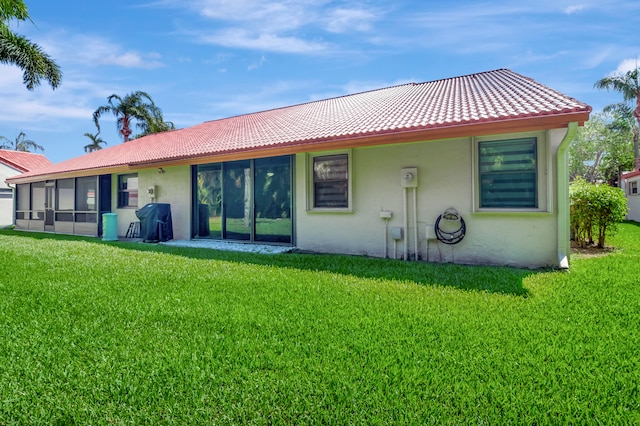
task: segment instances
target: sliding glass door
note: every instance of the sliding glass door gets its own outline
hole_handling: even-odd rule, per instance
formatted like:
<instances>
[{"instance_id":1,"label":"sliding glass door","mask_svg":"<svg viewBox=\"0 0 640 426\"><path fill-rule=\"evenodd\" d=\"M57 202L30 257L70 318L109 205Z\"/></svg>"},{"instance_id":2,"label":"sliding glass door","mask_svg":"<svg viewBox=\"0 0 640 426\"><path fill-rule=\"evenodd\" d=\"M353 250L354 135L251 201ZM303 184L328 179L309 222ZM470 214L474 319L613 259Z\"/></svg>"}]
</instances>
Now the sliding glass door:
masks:
<instances>
[{"instance_id":1,"label":"sliding glass door","mask_svg":"<svg viewBox=\"0 0 640 426\"><path fill-rule=\"evenodd\" d=\"M291 243L292 230L291 209L291 164L290 157L281 157L258 159L254 161L254 184L255 241L261 241Z\"/></svg>"},{"instance_id":2,"label":"sliding glass door","mask_svg":"<svg viewBox=\"0 0 640 426\"><path fill-rule=\"evenodd\" d=\"M291 182L292 177L291 156L283 156L262 159L237 161L196 166L194 170L194 196L197 204L194 209L194 234L199 237L246 241L292 243L292 235L293 223L292 219Z\"/></svg>"},{"instance_id":3,"label":"sliding glass door","mask_svg":"<svg viewBox=\"0 0 640 426\"><path fill-rule=\"evenodd\" d=\"M252 227L251 194L251 165L249 160L223 163L223 238L237 240L250 240Z\"/></svg>"},{"instance_id":4,"label":"sliding glass door","mask_svg":"<svg viewBox=\"0 0 640 426\"><path fill-rule=\"evenodd\" d=\"M195 183L197 187L196 196L196 214L197 218L196 229L196 234L201 237L222 238L222 185L221 164L213 164L198 167Z\"/></svg>"}]
</instances>

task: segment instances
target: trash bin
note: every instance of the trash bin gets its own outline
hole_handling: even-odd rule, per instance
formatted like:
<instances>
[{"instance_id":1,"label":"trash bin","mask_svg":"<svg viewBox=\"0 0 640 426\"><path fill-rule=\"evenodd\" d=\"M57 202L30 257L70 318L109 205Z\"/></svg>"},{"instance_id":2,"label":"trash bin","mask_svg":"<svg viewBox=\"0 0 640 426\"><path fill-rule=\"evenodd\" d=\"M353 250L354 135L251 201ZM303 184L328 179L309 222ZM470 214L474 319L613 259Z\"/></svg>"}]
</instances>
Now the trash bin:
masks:
<instances>
[{"instance_id":1,"label":"trash bin","mask_svg":"<svg viewBox=\"0 0 640 426\"><path fill-rule=\"evenodd\" d=\"M117 213L103 213L102 215L103 241L118 241L117 228Z\"/></svg>"},{"instance_id":2,"label":"trash bin","mask_svg":"<svg viewBox=\"0 0 640 426\"><path fill-rule=\"evenodd\" d=\"M170 204L158 203L148 203L140 209L135 212L140 221L140 236L144 242L164 242L173 239L172 223L170 207Z\"/></svg>"}]
</instances>

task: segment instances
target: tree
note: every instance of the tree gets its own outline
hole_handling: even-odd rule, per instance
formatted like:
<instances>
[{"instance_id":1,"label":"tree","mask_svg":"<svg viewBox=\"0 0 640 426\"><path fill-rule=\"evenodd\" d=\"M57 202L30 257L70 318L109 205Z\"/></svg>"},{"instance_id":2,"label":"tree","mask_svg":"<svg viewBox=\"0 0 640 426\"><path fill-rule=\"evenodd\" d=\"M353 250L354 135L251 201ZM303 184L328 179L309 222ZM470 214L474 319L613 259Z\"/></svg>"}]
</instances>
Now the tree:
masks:
<instances>
[{"instance_id":1,"label":"tree","mask_svg":"<svg viewBox=\"0 0 640 426\"><path fill-rule=\"evenodd\" d=\"M41 84L42 79L46 80L54 90L61 83L62 73L59 67L54 61L41 47L22 36L15 33L9 28L9 22L13 20L23 21L30 20L27 8L23 0L0 0L0 64L17 65L23 72L23 82L30 91Z\"/></svg>"},{"instance_id":2,"label":"tree","mask_svg":"<svg viewBox=\"0 0 640 426\"><path fill-rule=\"evenodd\" d=\"M107 104L99 107L93 112L93 121L100 132L99 118L106 113L112 113L117 119L116 124L118 131L122 136L124 142L128 142L132 133L133 120L137 121L137 127L141 129L142 133L136 137L168 130L174 128L173 123L164 121L161 110L155 104L150 96L146 93L142 91L136 91L122 97L113 94L107 98Z\"/></svg>"},{"instance_id":3,"label":"tree","mask_svg":"<svg viewBox=\"0 0 640 426\"><path fill-rule=\"evenodd\" d=\"M99 132L95 134L96 135L87 132L83 135L85 136L91 140L91 143L84 146L84 151L87 152L91 152L96 151L102 149L101 143L102 144L106 145L108 143L105 141L100 137L99 136Z\"/></svg>"},{"instance_id":4,"label":"tree","mask_svg":"<svg viewBox=\"0 0 640 426\"><path fill-rule=\"evenodd\" d=\"M138 123L137 126L141 129L141 133L135 136L135 138L146 136L150 134L158 133L176 129L174 123L170 121L164 121L161 110L155 106L149 113L144 122Z\"/></svg>"},{"instance_id":5,"label":"tree","mask_svg":"<svg viewBox=\"0 0 640 426\"><path fill-rule=\"evenodd\" d=\"M620 184L620 178L624 170L633 170L638 157L634 157L634 148L638 142L638 127L636 126L632 108L627 104L619 103L605 107L603 112L609 115L609 120L606 126L609 135L608 142L608 150L602 161L602 169L610 182L614 182L614 176Z\"/></svg>"},{"instance_id":6,"label":"tree","mask_svg":"<svg viewBox=\"0 0 640 426\"><path fill-rule=\"evenodd\" d=\"M1 146L0 144L0 149L12 149L16 151L31 152L31 148L35 151L42 150L40 151L44 152L44 147L31 140L25 139L27 135L23 132L20 132L13 142L3 136L0 136L0 141L4 140L5 141Z\"/></svg>"},{"instance_id":7,"label":"tree","mask_svg":"<svg viewBox=\"0 0 640 426\"><path fill-rule=\"evenodd\" d=\"M622 170L627 170L633 167L634 162L632 144L632 133L629 126L629 120L625 118L623 111L611 108L598 113L593 114L590 119L583 127L579 128L575 140L571 145L569 169L570 177L572 181L580 176L589 182L606 181L613 185L618 180ZM630 127L635 127L632 122Z\"/></svg>"},{"instance_id":8,"label":"tree","mask_svg":"<svg viewBox=\"0 0 640 426\"><path fill-rule=\"evenodd\" d=\"M611 234L616 231L618 223L624 220L628 212L626 196L621 188L614 188L608 185L597 185L586 182L584 179L578 178L570 185L570 201L571 225L576 242L582 247L594 243L593 238L594 232L598 235L597 248L604 248L607 231Z\"/></svg>"},{"instance_id":9,"label":"tree","mask_svg":"<svg viewBox=\"0 0 640 426\"><path fill-rule=\"evenodd\" d=\"M636 65L636 68L623 74L614 75L603 78L594 83L596 88L617 91L623 95L623 100L626 102L635 100L636 105L633 114L636 120L638 129L640 129L640 70ZM638 132L636 130L634 140L634 157L637 162L640 157L640 150L638 140Z\"/></svg>"}]
</instances>

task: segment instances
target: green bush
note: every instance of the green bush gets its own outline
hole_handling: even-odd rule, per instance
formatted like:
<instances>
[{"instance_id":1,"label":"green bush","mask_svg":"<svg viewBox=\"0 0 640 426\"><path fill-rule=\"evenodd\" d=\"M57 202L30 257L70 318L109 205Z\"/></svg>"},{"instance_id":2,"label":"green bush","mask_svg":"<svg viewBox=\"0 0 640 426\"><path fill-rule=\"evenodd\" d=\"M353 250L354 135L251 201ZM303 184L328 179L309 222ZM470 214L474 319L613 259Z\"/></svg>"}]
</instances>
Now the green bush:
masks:
<instances>
[{"instance_id":1,"label":"green bush","mask_svg":"<svg viewBox=\"0 0 640 426\"><path fill-rule=\"evenodd\" d=\"M570 186L570 200L571 223L574 239L581 247L594 244L593 235L597 233L597 248L604 248L607 230L610 234L616 231L618 223L624 221L628 210L626 198L622 189L613 187L603 184L591 184L581 178L577 178Z\"/></svg>"}]
</instances>

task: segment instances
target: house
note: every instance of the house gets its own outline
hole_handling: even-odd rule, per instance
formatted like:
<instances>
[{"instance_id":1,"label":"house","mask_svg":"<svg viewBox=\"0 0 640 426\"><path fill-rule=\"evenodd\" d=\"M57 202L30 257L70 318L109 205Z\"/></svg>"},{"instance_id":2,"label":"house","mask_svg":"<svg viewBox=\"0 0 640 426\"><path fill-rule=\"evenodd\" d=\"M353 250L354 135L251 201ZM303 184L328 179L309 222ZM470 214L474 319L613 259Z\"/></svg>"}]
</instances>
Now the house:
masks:
<instances>
[{"instance_id":1,"label":"house","mask_svg":"<svg viewBox=\"0 0 640 426\"><path fill-rule=\"evenodd\" d=\"M569 250L568 149L578 126L588 120L591 107L505 68L486 72L418 84L409 84L206 122L192 127L148 136L7 179L18 188L17 228L24 229L101 236L101 213L117 213L118 235L124 236L131 223L137 220L135 210L151 202L171 204L174 239L206 238L291 245L303 250L458 263L568 267Z\"/></svg>"},{"instance_id":2,"label":"house","mask_svg":"<svg viewBox=\"0 0 640 426\"><path fill-rule=\"evenodd\" d=\"M15 216L14 209L14 205L13 188L4 181L8 178L15 176L21 173L37 169L52 164L44 155L27 152L0 149L0 227L4 227L13 224Z\"/></svg>"},{"instance_id":3,"label":"house","mask_svg":"<svg viewBox=\"0 0 640 426\"><path fill-rule=\"evenodd\" d=\"M640 196L638 189L640 178L640 168L636 164L636 170L626 173L622 175L623 188L627 197L628 207L628 213L627 218L640 223Z\"/></svg>"}]
</instances>

